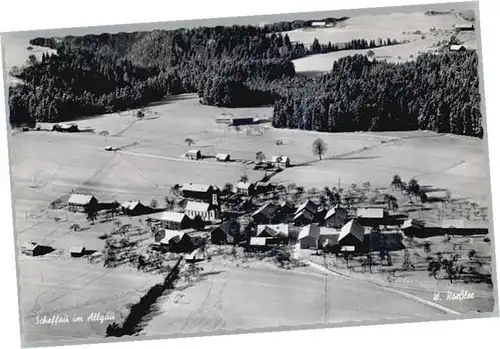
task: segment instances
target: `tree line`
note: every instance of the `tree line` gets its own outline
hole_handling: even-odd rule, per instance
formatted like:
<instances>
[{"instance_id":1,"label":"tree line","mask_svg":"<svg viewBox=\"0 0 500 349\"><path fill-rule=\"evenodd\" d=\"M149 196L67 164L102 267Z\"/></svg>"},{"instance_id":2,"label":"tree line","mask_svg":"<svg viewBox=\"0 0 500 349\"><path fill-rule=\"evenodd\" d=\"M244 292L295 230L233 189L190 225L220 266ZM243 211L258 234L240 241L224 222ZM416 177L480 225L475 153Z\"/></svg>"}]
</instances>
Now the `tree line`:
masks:
<instances>
[{"instance_id":1,"label":"tree line","mask_svg":"<svg viewBox=\"0 0 500 349\"><path fill-rule=\"evenodd\" d=\"M420 128L469 135L480 135L481 118L476 53L454 53L439 55L426 55L411 63L394 64L372 61L361 55L343 58L333 64L332 71L320 77L296 76L292 60L306 55L343 49L358 49L398 43L394 40L356 40L346 43L322 45L316 39L311 47L306 48L303 43L292 43L287 34L271 33L269 27L241 26L218 27L91 35L54 40L39 38L32 40L32 44L43 44L57 49L57 55L43 55L41 61L30 59L29 64L17 74L25 83L10 87L9 101L11 125L15 126L44 121L54 122L73 119L79 117L142 107L165 96L189 92L199 93L201 103L218 106L239 107L274 104L273 126L277 127L334 132L366 130L411 130Z\"/></svg>"}]
</instances>

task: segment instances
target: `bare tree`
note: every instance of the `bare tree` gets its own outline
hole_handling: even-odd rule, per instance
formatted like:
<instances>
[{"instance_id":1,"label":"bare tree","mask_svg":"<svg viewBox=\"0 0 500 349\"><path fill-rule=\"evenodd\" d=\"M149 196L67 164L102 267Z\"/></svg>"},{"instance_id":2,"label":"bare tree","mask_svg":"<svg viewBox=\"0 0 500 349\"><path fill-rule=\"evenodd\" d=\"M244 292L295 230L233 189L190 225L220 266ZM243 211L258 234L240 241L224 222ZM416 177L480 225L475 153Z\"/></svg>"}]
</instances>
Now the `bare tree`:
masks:
<instances>
[{"instance_id":1,"label":"bare tree","mask_svg":"<svg viewBox=\"0 0 500 349\"><path fill-rule=\"evenodd\" d=\"M260 163L262 163L265 159L266 158L264 153L262 151L258 151L260 152L257 152L255 157L257 162Z\"/></svg>"},{"instance_id":2,"label":"bare tree","mask_svg":"<svg viewBox=\"0 0 500 349\"><path fill-rule=\"evenodd\" d=\"M319 157L319 160L322 160L322 156L326 153L327 149L327 145L324 141L323 139L319 138L313 142L312 147L313 154Z\"/></svg>"},{"instance_id":3,"label":"bare tree","mask_svg":"<svg viewBox=\"0 0 500 349\"><path fill-rule=\"evenodd\" d=\"M183 141L189 145L187 146L192 146L190 145L195 144L195 142L192 138L187 138Z\"/></svg>"}]
</instances>

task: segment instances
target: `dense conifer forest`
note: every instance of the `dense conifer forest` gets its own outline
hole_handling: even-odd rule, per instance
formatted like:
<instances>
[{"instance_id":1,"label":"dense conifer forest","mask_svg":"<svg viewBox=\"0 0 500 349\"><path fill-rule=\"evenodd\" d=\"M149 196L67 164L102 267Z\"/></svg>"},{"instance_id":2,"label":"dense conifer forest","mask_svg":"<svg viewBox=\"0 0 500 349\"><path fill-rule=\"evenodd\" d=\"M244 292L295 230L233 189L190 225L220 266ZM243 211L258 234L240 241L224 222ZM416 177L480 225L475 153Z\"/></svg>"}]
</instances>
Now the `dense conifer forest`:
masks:
<instances>
[{"instance_id":1,"label":"dense conifer forest","mask_svg":"<svg viewBox=\"0 0 500 349\"><path fill-rule=\"evenodd\" d=\"M165 96L189 92L198 94L201 103L218 106L235 107L274 105L273 127L336 132L361 131L409 130L422 129L466 135L481 136L481 120L477 57L475 52L433 54L422 55L414 62L395 64L373 61L360 54L341 59L332 65L332 71L321 76L309 77L296 75L292 60L312 54L330 52L346 49L363 49L400 43L390 38L368 41L361 39L345 43L320 43L316 39L310 48L274 31L309 25L306 21L272 23L261 27L241 26L185 29L66 37L59 40L43 38L32 39L31 44L57 48L57 54L43 56L40 62L31 56L24 68L15 74L24 82L9 88L10 121L13 126L32 125L39 121L54 122L144 106Z\"/></svg>"}]
</instances>

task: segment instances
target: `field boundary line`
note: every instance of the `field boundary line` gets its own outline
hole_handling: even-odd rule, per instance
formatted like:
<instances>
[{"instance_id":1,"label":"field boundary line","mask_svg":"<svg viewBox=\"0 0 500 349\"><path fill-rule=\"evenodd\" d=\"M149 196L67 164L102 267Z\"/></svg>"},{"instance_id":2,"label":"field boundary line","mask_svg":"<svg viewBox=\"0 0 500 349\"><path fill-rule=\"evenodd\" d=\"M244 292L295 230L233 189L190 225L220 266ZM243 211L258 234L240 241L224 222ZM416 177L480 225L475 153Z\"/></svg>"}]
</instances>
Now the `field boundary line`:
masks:
<instances>
[{"instance_id":1,"label":"field boundary line","mask_svg":"<svg viewBox=\"0 0 500 349\"><path fill-rule=\"evenodd\" d=\"M424 299L420 297L386 286L371 280L366 280L355 277L336 271L327 268L315 262L307 260L307 262L311 267L332 273L347 279L355 280L362 283L367 283L373 285L390 292L398 294L402 296L441 311L447 314L454 315L460 315L460 313L458 312L438 304Z\"/></svg>"}]
</instances>

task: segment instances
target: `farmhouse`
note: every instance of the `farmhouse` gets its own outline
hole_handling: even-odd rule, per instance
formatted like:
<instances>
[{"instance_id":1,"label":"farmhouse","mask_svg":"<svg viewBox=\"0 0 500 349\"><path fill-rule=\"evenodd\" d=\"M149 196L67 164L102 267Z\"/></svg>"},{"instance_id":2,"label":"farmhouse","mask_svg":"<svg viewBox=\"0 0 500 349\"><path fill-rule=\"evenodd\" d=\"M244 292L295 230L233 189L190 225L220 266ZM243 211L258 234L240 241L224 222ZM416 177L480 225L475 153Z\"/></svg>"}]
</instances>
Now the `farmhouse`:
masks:
<instances>
[{"instance_id":1,"label":"farmhouse","mask_svg":"<svg viewBox=\"0 0 500 349\"><path fill-rule=\"evenodd\" d=\"M63 132L69 132L67 133L74 132L78 132L79 130L77 125L75 124L63 124L61 125L57 124L52 126L52 131Z\"/></svg>"},{"instance_id":2,"label":"farmhouse","mask_svg":"<svg viewBox=\"0 0 500 349\"><path fill-rule=\"evenodd\" d=\"M257 225L257 232L256 237L263 238L267 239L266 245L274 245L285 244L289 241L289 236L288 225L284 224L278 224L274 225Z\"/></svg>"},{"instance_id":3,"label":"farmhouse","mask_svg":"<svg viewBox=\"0 0 500 349\"><path fill-rule=\"evenodd\" d=\"M451 51L458 52L462 52L466 51L466 48L462 45L450 45L449 50Z\"/></svg>"},{"instance_id":4,"label":"farmhouse","mask_svg":"<svg viewBox=\"0 0 500 349\"><path fill-rule=\"evenodd\" d=\"M191 222L190 218L186 214L177 212L168 211L164 211L151 215L150 219L159 223L162 228L172 230L182 230L190 228Z\"/></svg>"},{"instance_id":5,"label":"farmhouse","mask_svg":"<svg viewBox=\"0 0 500 349\"><path fill-rule=\"evenodd\" d=\"M236 190L238 194L242 195L246 195L246 196L254 194L253 193L255 188L254 184L247 182L238 182L236 185Z\"/></svg>"},{"instance_id":6,"label":"farmhouse","mask_svg":"<svg viewBox=\"0 0 500 349\"><path fill-rule=\"evenodd\" d=\"M305 227L300 231L298 236L298 240L300 244L300 248L303 249L317 248L318 246L318 242L320 234L320 229L318 224L314 223L309 225Z\"/></svg>"},{"instance_id":7,"label":"farmhouse","mask_svg":"<svg viewBox=\"0 0 500 349\"><path fill-rule=\"evenodd\" d=\"M187 253L192 251L194 247L191 237L186 233L177 231L167 230L162 230L155 235L155 240L159 241L160 245L168 249L168 251L179 253Z\"/></svg>"},{"instance_id":8,"label":"farmhouse","mask_svg":"<svg viewBox=\"0 0 500 349\"><path fill-rule=\"evenodd\" d=\"M309 200L304 201L297 209L294 214L293 221L296 226L306 225L311 223L314 221L316 214L318 210L318 206L313 202Z\"/></svg>"},{"instance_id":9,"label":"farmhouse","mask_svg":"<svg viewBox=\"0 0 500 349\"><path fill-rule=\"evenodd\" d=\"M251 215L251 216L256 224L269 224L273 222L277 208L272 202L269 202L262 206Z\"/></svg>"},{"instance_id":10,"label":"farmhouse","mask_svg":"<svg viewBox=\"0 0 500 349\"><path fill-rule=\"evenodd\" d=\"M326 249L331 249L338 245L338 240L340 232L340 231L332 228L320 227L319 237L318 242L318 247L320 247Z\"/></svg>"},{"instance_id":11,"label":"farmhouse","mask_svg":"<svg viewBox=\"0 0 500 349\"><path fill-rule=\"evenodd\" d=\"M382 208L359 208L356 213L357 219L360 224L364 226L374 226L383 225L387 223L387 212Z\"/></svg>"},{"instance_id":12,"label":"farmhouse","mask_svg":"<svg viewBox=\"0 0 500 349\"><path fill-rule=\"evenodd\" d=\"M68 209L73 212L88 212L92 210L96 210L98 205L98 201L94 196L81 194L72 194L68 200Z\"/></svg>"},{"instance_id":13,"label":"farmhouse","mask_svg":"<svg viewBox=\"0 0 500 349\"><path fill-rule=\"evenodd\" d=\"M198 149L192 149L188 151L186 155L188 159L195 160L197 160L201 158L201 151Z\"/></svg>"},{"instance_id":14,"label":"farmhouse","mask_svg":"<svg viewBox=\"0 0 500 349\"><path fill-rule=\"evenodd\" d=\"M226 153L218 153L216 156L216 161L223 162L231 161L230 160L230 155Z\"/></svg>"},{"instance_id":15,"label":"farmhouse","mask_svg":"<svg viewBox=\"0 0 500 349\"><path fill-rule=\"evenodd\" d=\"M153 208L144 205L138 201L128 201L121 204L122 212L127 215L132 216L136 216L140 215L149 214L153 212Z\"/></svg>"},{"instance_id":16,"label":"farmhouse","mask_svg":"<svg viewBox=\"0 0 500 349\"><path fill-rule=\"evenodd\" d=\"M198 201L211 202L216 205L218 198L213 196L218 194L218 190L214 187L210 185L201 184L185 183L181 188L183 197L189 200L194 200Z\"/></svg>"},{"instance_id":17,"label":"farmhouse","mask_svg":"<svg viewBox=\"0 0 500 349\"><path fill-rule=\"evenodd\" d=\"M71 257L81 257L83 256L85 252L85 248L82 246L72 246L70 249L70 253Z\"/></svg>"},{"instance_id":18,"label":"farmhouse","mask_svg":"<svg viewBox=\"0 0 500 349\"><path fill-rule=\"evenodd\" d=\"M282 155L280 156L274 156L271 158L271 162L274 166L279 167L289 167L291 163L290 159L288 156L284 156Z\"/></svg>"},{"instance_id":19,"label":"farmhouse","mask_svg":"<svg viewBox=\"0 0 500 349\"><path fill-rule=\"evenodd\" d=\"M249 243L250 248L254 250L265 250L268 246L268 239L259 237L251 237Z\"/></svg>"},{"instance_id":20,"label":"farmhouse","mask_svg":"<svg viewBox=\"0 0 500 349\"><path fill-rule=\"evenodd\" d=\"M198 216L205 222L214 222L220 219L220 212L219 207L209 203L193 201L189 201L186 206L185 213L189 218L193 219Z\"/></svg>"},{"instance_id":21,"label":"farmhouse","mask_svg":"<svg viewBox=\"0 0 500 349\"><path fill-rule=\"evenodd\" d=\"M347 221L348 214L346 210L338 205L336 205L336 206L332 208L326 213L325 218L324 217L326 227L334 228L338 229L342 227Z\"/></svg>"},{"instance_id":22,"label":"farmhouse","mask_svg":"<svg viewBox=\"0 0 500 349\"><path fill-rule=\"evenodd\" d=\"M226 221L221 224L213 229L210 233L210 237L211 243L216 245L233 244L238 244L243 238L241 235L240 231L231 231L231 225L229 221Z\"/></svg>"},{"instance_id":23,"label":"farmhouse","mask_svg":"<svg viewBox=\"0 0 500 349\"><path fill-rule=\"evenodd\" d=\"M342 246L355 246L357 250L362 247L364 242L365 228L359 223L355 220L351 220L340 229L340 233L338 239L338 244Z\"/></svg>"},{"instance_id":24,"label":"farmhouse","mask_svg":"<svg viewBox=\"0 0 500 349\"><path fill-rule=\"evenodd\" d=\"M454 27L457 32L460 31L471 31L475 30L474 24L472 23L465 23L463 24L456 24Z\"/></svg>"}]
</instances>

